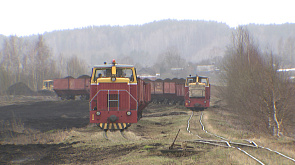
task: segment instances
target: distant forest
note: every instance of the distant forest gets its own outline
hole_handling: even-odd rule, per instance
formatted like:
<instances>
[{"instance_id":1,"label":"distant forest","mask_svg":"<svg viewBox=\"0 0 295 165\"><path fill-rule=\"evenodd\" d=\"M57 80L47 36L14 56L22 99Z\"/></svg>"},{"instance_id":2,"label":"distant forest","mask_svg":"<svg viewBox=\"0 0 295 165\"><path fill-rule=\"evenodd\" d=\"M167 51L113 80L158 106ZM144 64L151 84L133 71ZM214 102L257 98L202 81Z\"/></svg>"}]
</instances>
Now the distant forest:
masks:
<instances>
[{"instance_id":1,"label":"distant forest","mask_svg":"<svg viewBox=\"0 0 295 165\"><path fill-rule=\"evenodd\" d=\"M47 32L42 35L55 56L61 54L67 57L75 55L84 59L90 66L114 59L121 62L126 62L135 64L137 63L143 66L151 66L157 62L158 57L171 48L178 51L181 57L188 61L195 63L204 60L213 58L217 56L223 56L226 47L230 42L233 29L224 23L220 23L211 21L197 21L185 20L181 21L175 20L165 20L161 21L157 21L141 25L119 26L91 26L80 29L66 30ZM295 36L295 24L269 25L261 25L251 24L246 26L250 33L257 41L262 49L272 49L274 53L282 55L282 49L286 51L285 44L294 44ZM37 35L22 37L27 40L37 40ZM3 44L4 35L0 39L0 51Z\"/></svg>"},{"instance_id":2,"label":"distant forest","mask_svg":"<svg viewBox=\"0 0 295 165\"><path fill-rule=\"evenodd\" d=\"M220 23L212 21L174 20L162 20L140 25L118 26L89 26L84 28L46 32L41 35L34 35L22 37L14 36L14 40L21 40L19 47L19 51L24 51L20 54L24 55L30 48L22 49L20 47L31 45L33 54L39 47L43 47L49 57L43 59L49 59L54 61L58 61L56 69L63 70L56 74L52 74L48 77L43 74L43 80L54 77L71 76L77 77L71 74L70 69L59 65L68 65L65 61L75 60L80 59L79 64L86 65L88 72L84 74L90 74L92 66L106 62L110 62L113 58L119 63L134 64L138 70L144 70L151 74L160 73L163 75L172 68L183 68L187 70L182 73L177 73L185 77L187 73L194 74L196 72L193 66L200 64L206 65L211 64L216 64L224 55L227 47L231 42L233 33L235 29L230 27L224 23ZM262 25L250 24L245 26L248 30L262 51L267 50L282 59L282 63L287 67L295 67L295 24L287 24L277 25ZM7 54L9 36L0 35L0 60L1 64L10 57ZM166 74L167 77L172 77L174 73ZM45 45L37 46L35 44L41 42ZM60 59L65 59L63 64ZM75 74L82 74L80 72Z\"/></svg>"}]
</instances>

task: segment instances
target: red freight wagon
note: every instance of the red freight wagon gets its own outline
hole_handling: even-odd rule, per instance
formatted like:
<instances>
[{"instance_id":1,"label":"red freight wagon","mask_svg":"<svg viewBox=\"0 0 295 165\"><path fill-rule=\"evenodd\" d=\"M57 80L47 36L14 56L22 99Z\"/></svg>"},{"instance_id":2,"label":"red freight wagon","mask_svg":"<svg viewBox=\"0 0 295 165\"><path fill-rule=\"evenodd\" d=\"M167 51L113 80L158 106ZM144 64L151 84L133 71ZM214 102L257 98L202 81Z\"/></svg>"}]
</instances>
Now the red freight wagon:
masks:
<instances>
[{"instance_id":1,"label":"red freight wagon","mask_svg":"<svg viewBox=\"0 0 295 165\"><path fill-rule=\"evenodd\" d=\"M173 104L177 103L182 104L184 103L185 87L185 79L180 79L174 78L173 80L169 79L161 80L163 79L158 79L154 81L147 79L143 80L152 86L151 87L151 98L152 102L156 103Z\"/></svg>"},{"instance_id":2,"label":"red freight wagon","mask_svg":"<svg viewBox=\"0 0 295 165\"><path fill-rule=\"evenodd\" d=\"M164 79L164 93L167 94L175 94L176 93L175 86L175 82L166 82L168 81L172 81L170 79L165 81Z\"/></svg>"},{"instance_id":3,"label":"red freight wagon","mask_svg":"<svg viewBox=\"0 0 295 165\"><path fill-rule=\"evenodd\" d=\"M54 79L53 82L53 89L60 98L61 96L61 99L75 99L75 96L81 96L81 99L89 99L90 85L90 77L85 75L86 76L81 76L76 79L72 77L68 77L60 79Z\"/></svg>"}]
</instances>

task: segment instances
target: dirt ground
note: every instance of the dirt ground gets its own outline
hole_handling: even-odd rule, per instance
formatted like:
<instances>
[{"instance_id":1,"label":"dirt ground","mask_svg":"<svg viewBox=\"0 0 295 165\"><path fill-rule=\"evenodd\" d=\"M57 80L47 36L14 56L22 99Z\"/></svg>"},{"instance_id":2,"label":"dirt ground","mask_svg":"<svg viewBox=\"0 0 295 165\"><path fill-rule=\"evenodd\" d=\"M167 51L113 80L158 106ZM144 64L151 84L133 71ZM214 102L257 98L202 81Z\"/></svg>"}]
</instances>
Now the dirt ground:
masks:
<instances>
[{"instance_id":1,"label":"dirt ground","mask_svg":"<svg viewBox=\"0 0 295 165\"><path fill-rule=\"evenodd\" d=\"M89 122L89 114L88 107L89 109L88 101L83 101L79 100L73 101L43 101L26 104L15 105L3 106L0 107L0 121L16 121L20 120L26 128L37 130L44 132L56 129L65 129L74 127L79 128L85 127Z\"/></svg>"},{"instance_id":2,"label":"dirt ground","mask_svg":"<svg viewBox=\"0 0 295 165\"><path fill-rule=\"evenodd\" d=\"M108 132L109 141L103 138L103 131L93 124L89 124L89 106L88 101L77 100L65 101L60 100L55 97L29 97L9 98L10 101L0 101L0 164L88 164L149 164L237 164L238 159L231 156L235 151L223 150L218 150L211 146L200 145L194 147L194 151L189 150L184 153L170 155L159 153L163 149L167 149L172 143L179 129L181 130L176 143L175 148L179 148L182 140L188 140L193 137L186 131L187 121L191 112L182 106L170 106L155 104L150 104L143 112L143 118L137 123L132 125L125 132L126 140L121 136L119 132ZM197 115L195 124L197 127L199 118ZM219 101L212 98L212 103ZM19 100L14 103L13 100ZM229 155L224 156L225 153Z\"/></svg>"},{"instance_id":3,"label":"dirt ground","mask_svg":"<svg viewBox=\"0 0 295 165\"><path fill-rule=\"evenodd\" d=\"M60 101L56 100L56 101L27 102L15 105L0 106L0 129L1 133L0 135L1 143L5 143L6 140L10 144L0 145L0 164L2 163L41 164L64 163L58 159L55 159L54 155L61 155L59 154L70 150L72 144L66 144L62 143L58 144L22 144L24 145L14 144L10 140L25 135L30 135L32 134L36 136L48 131L65 130L75 128L81 128L85 127L89 124L88 113L88 101ZM28 138L34 138L33 136Z\"/></svg>"},{"instance_id":4,"label":"dirt ground","mask_svg":"<svg viewBox=\"0 0 295 165\"><path fill-rule=\"evenodd\" d=\"M97 144L110 143L103 138L103 131L94 125L89 124L89 106L88 101L75 100L67 101L63 101L56 99L52 99L41 98L46 101L43 101L34 97L34 101L28 101L31 99L24 98L28 100L21 102L13 103L13 105L3 104L0 107L0 143L0 164L88 164L92 163L97 164L105 163L103 164L109 164L112 157L121 157L136 151L140 153L146 144L142 144L138 139L142 139L146 138L151 130L143 124L133 124L126 134L129 139L136 140L138 143L127 142L122 145L120 141L113 143L114 139L118 141L116 137L117 135L110 132L108 136L113 139L110 145L103 146ZM182 115L186 112L163 112L165 113L157 112L148 108L142 117L157 117L173 115ZM153 126L161 126L161 123L157 122ZM149 146L158 145L153 143L148 143ZM94 144L98 146L93 147Z\"/></svg>"}]
</instances>

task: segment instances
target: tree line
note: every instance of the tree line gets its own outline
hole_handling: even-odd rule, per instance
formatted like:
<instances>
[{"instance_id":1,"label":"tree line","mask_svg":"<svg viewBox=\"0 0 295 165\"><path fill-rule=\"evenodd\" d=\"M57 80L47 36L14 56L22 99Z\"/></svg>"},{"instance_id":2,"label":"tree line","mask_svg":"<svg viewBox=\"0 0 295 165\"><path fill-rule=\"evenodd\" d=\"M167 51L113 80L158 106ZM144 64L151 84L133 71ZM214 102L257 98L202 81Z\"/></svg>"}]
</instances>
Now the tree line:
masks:
<instances>
[{"instance_id":1,"label":"tree line","mask_svg":"<svg viewBox=\"0 0 295 165\"><path fill-rule=\"evenodd\" d=\"M248 30L244 27L239 27L233 34L231 45L227 49L223 64L223 70L222 79L226 87L222 94L223 98L227 103L231 112L238 114L241 120L245 120L250 121L247 126L251 131L268 133L278 137L293 131L295 124L294 125L295 93L295 85L289 79L288 75L285 73L276 71L282 66L282 60L273 54L273 52L268 50L262 52L257 43L255 43Z\"/></svg>"},{"instance_id":2,"label":"tree line","mask_svg":"<svg viewBox=\"0 0 295 165\"><path fill-rule=\"evenodd\" d=\"M140 25L118 26L92 26L69 30L56 31L44 33L44 37L52 49L58 54L62 53L66 57L76 54L83 54L87 63L92 65L101 64L105 61L109 61L123 57L128 57L134 60L134 63L143 63L146 65L151 66L157 62L157 56L171 47L177 48L183 58L194 63L200 62L201 60L213 58L217 56L223 56L226 47L230 42L230 35L235 29L230 27L225 24L211 21L175 20L162 20ZM271 48L275 54L279 55L286 60L282 61L287 65L295 64L295 50L294 44L295 34L295 24L287 24L277 25L257 25L253 24L247 25L247 28L259 43L261 48Z\"/></svg>"},{"instance_id":3,"label":"tree line","mask_svg":"<svg viewBox=\"0 0 295 165\"><path fill-rule=\"evenodd\" d=\"M76 77L88 73L86 65L84 61L78 58L78 55L74 55L68 58L64 58L62 54L60 54L54 58L54 55L44 39L43 35L39 35L37 40L33 41L32 40L28 41L23 38L15 36L10 36L5 39L3 43L2 49L0 52L0 92L5 93L9 86L19 82L25 83L27 86L36 91L41 89L42 87L43 80L49 79L60 78L66 75Z\"/></svg>"}]
</instances>

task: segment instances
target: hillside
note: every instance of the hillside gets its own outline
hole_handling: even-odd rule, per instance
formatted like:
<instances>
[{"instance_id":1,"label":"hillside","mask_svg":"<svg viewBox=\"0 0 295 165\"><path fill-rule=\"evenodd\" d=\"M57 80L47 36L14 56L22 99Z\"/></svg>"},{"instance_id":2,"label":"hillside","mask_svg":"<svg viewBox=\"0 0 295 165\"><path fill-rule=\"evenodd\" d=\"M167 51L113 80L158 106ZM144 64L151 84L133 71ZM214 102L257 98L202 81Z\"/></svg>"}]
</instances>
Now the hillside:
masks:
<instances>
[{"instance_id":1,"label":"hillside","mask_svg":"<svg viewBox=\"0 0 295 165\"><path fill-rule=\"evenodd\" d=\"M162 20L141 25L119 26L91 26L80 29L65 30L49 32L44 33L44 38L55 56L61 54L67 57L75 55L84 59L91 66L95 64L100 64L106 61L110 61L114 58L125 63L139 63L143 66L151 66L158 61L158 56L170 49L176 50L178 54L187 61L195 63L205 59L211 59L217 56L223 56L226 46L231 42L231 35L234 30L224 23L220 23L211 21L175 20ZM285 51L284 47L286 43L292 45L291 49L295 52L294 40L295 36L295 24L269 25L259 25L251 24L246 26L262 49L267 48L277 54L284 54L279 52ZM26 40L34 40L38 37L34 35L23 38ZM0 36L0 43L3 43L3 37ZM291 56L290 52L287 53Z\"/></svg>"},{"instance_id":2,"label":"hillside","mask_svg":"<svg viewBox=\"0 0 295 165\"><path fill-rule=\"evenodd\" d=\"M130 62L140 63L139 62L144 60L146 65L151 65L156 62L158 55L170 48L178 50L181 56L188 60L197 61L211 57L222 55L225 47L228 43L231 29L225 24L215 22L197 21L187 21L165 20L163 21L148 23L143 25L127 26L99 26L87 27L82 29L78 29L62 31L57 31L44 34L45 39L55 52L57 54L61 53L67 56L74 54L86 56L89 62L101 63L104 61L109 61L114 58L119 59L124 59L129 58L134 60Z\"/></svg>"}]
</instances>

